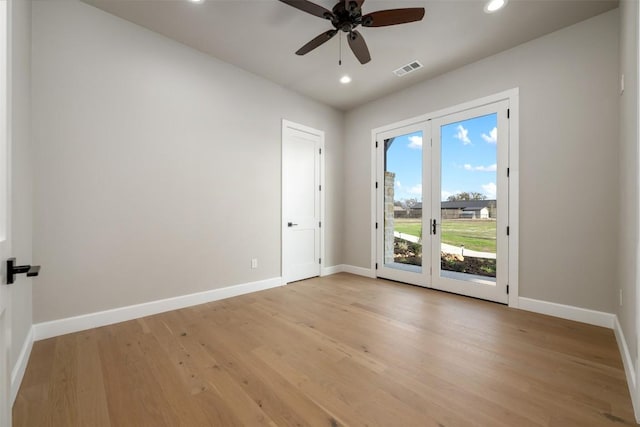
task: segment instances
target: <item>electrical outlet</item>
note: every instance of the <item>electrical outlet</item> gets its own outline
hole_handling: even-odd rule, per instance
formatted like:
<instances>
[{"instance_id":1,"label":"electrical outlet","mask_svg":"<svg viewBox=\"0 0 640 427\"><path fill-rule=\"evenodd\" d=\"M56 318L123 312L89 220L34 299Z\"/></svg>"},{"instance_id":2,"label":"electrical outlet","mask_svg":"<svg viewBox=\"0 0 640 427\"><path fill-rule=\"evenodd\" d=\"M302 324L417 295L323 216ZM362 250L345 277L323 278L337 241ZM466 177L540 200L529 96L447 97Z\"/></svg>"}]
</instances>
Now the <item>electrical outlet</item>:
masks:
<instances>
[{"instance_id":1,"label":"electrical outlet","mask_svg":"<svg viewBox=\"0 0 640 427\"><path fill-rule=\"evenodd\" d=\"M621 308L623 305L623 291L621 288L619 291L619 304Z\"/></svg>"},{"instance_id":2,"label":"electrical outlet","mask_svg":"<svg viewBox=\"0 0 640 427\"><path fill-rule=\"evenodd\" d=\"M258 268L258 260L257 258L253 258L252 260L251 258L251 268L254 269Z\"/></svg>"}]
</instances>

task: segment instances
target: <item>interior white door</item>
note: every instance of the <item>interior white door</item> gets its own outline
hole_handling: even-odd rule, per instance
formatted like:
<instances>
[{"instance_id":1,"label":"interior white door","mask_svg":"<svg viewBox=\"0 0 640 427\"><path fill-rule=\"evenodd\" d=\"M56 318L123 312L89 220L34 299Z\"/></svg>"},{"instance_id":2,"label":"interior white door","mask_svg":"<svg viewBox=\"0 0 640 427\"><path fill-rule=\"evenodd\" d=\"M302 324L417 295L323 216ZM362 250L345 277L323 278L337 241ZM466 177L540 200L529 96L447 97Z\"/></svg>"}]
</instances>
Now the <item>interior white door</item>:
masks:
<instances>
[{"instance_id":1,"label":"interior white door","mask_svg":"<svg viewBox=\"0 0 640 427\"><path fill-rule=\"evenodd\" d=\"M2 0L0 4L0 262L0 317L0 426L11 426L10 381L10 341L11 337L10 308L10 296L8 286L5 285L6 281L5 261L8 257L10 252L10 239L9 214L10 210L9 183L10 159L9 143L10 139L9 126L9 103L8 48L9 44L8 1Z\"/></svg>"},{"instance_id":2,"label":"interior white door","mask_svg":"<svg viewBox=\"0 0 640 427\"><path fill-rule=\"evenodd\" d=\"M442 117L432 120L432 127L433 178L431 239L432 243L432 288L502 303L508 302L507 284L508 278L508 222L509 192L508 188L509 100L504 100ZM452 189L457 189L456 200L446 200Z\"/></svg>"},{"instance_id":3,"label":"interior white door","mask_svg":"<svg viewBox=\"0 0 640 427\"><path fill-rule=\"evenodd\" d=\"M324 137L323 132L283 120L282 151L282 201L283 205L282 214L283 245L282 262L283 278L286 283L301 280L320 275L321 263L321 243L320 238L321 216L320 157Z\"/></svg>"}]
</instances>

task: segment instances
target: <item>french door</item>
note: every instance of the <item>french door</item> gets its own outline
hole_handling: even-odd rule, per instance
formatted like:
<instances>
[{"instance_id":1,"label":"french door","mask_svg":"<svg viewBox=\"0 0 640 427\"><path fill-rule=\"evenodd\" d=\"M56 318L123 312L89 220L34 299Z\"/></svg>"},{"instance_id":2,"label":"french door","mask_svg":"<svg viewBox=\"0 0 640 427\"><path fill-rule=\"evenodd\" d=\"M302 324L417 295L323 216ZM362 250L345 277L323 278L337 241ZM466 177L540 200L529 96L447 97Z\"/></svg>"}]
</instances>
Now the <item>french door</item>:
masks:
<instances>
[{"instance_id":1,"label":"french door","mask_svg":"<svg viewBox=\"0 0 640 427\"><path fill-rule=\"evenodd\" d=\"M429 274L431 245L428 244L429 216L428 204L422 203L430 200L430 174L431 162L429 146L430 136L430 123L428 121L391 130L377 135L378 204L377 223L377 276L416 285L429 286ZM427 144L422 144L426 138Z\"/></svg>"},{"instance_id":2,"label":"french door","mask_svg":"<svg viewBox=\"0 0 640 427\"><path fill-rule=\"evenodd\" d=\"M377 205L377 276L384 278L503 303L507 303L508 259L508 224L509 100L504 100L436 117L425 121L380 132L376 135Z\"/></svg>"}]
</instances>

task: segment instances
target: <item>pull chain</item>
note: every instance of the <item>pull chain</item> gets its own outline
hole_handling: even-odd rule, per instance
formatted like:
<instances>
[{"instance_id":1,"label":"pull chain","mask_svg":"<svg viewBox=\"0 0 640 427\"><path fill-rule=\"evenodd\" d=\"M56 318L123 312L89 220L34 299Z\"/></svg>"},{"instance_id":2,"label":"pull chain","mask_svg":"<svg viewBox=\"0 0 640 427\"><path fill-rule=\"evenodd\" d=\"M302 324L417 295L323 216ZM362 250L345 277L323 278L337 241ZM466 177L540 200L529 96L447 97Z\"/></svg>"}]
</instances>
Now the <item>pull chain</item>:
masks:
<instances>
[{"instance_id":1,"label":"pull chain","mask_svg":"<svg viewBox=\"0 0 640 427\"><path fill-rule=\"evenodd\" d=\"M342 48L341 35L341 31L339 34L339 66L343 65L342 64Z\"/></svg>"}]
</instances>

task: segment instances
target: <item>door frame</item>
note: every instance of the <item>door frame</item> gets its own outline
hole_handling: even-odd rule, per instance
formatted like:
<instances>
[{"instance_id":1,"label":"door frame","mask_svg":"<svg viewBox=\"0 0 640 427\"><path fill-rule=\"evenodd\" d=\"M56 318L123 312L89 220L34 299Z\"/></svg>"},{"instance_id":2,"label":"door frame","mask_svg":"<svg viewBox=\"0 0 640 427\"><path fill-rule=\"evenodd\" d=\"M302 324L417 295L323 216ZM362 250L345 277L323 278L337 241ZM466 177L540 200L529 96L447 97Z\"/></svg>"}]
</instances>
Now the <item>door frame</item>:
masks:
<instances>
[{"instance_id":1,"label":"door frame","mask_svg":"<svg viewBox=\"0 0 640 427\"><path fill-rule=\"evenodd\" d=\"M325 223L325 195L326 191L325 182L325 133L323 131L285 119L282 119L281 134L281 211L280 219L281 233L281 276L283 284L287 284L286 279L285 256L286 242L284 222L285 209L284 202L285 185L284 178L284 144L285 130L288 128L297 130L318 136L320 138L319 145L321 151L319 155L319 163L320 173L319 182L320 188L319 192L320 208L320 219L321 225L319 229L319 238L320 242L319 255L320 259L319 268L319 276L321 277L325 275Z\"/></svg>"},{"instance_id":2,"label":"door frame","mask_svg":"<svg viewBox=\"0 0 640 427\"><path fill-rule=\"evenodd\" d=\"M370 266L372 277L376 277L377 238L375 224L377 220L377 208L381 192L376 187L377 172L376 153L376 135L385 132L467 110L508 99L510 112L509 123L509 146L508 151L509 173L508 192L509 190L508 223L510 229L508 251L508 274L507 283L509 287L508 307L518 308L519 282L519 179L519 90L518 87L459 104L372 129L370 147L370 211L371 215L370 220L370 247Z\"/></svg>"},{"instance_id":3,"label":"door frame","mask_svg":"<svg viewBox=\"0 0 640 427\"><path fill-rule=\"evenodd\" d=\"M4 92L4 101L0 95L0 128L2 132L0 144L4 145L4 149L0 153L5 155L5 165L0 168L4 176L0 181L0 185L6 186L1 191L6 191L3 201L0 197L0 203L5 202L0 208L5 211L0 213L0 221L5 228L5 235L0 237L0 260L2 264L0 278L0 318L4 317L4 323L0 321L0 350L3 354L0 378L0 385L2 389L0 393L0 425L11 425L13 404L12 393L11 343L12 327L11 323L12 319L11 293L6 282L6 259L10 254L12 243L11 214L11 196L12 122L11 118L12 98L12 22L13 0L8 0L4 2L2 18L6 26L0 29L5 33L1 36L3 46L0 55L1 66L4 70L1 92Z\"/></svg>"}]
</instances>

